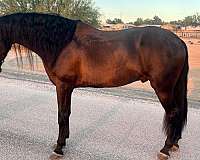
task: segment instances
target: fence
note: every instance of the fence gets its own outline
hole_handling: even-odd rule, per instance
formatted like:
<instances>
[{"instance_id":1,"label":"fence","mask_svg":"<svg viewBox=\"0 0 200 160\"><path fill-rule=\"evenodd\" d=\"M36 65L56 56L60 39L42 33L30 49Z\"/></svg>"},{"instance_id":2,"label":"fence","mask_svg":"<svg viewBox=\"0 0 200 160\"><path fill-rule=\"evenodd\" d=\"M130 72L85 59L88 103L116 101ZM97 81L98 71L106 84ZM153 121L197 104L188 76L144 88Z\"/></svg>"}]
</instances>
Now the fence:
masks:
<instances>
[{"instance_id":1,"label":"fence","mask_svg":"<svg viewBox=\"0 0 200 160\"><path fill-rule=\"evenodd\" d=\"M199 30L197 31L191 31L187 30L185 31L177 31L175 32L179 37L184 38L193 38L200 39L200 31Z\"/></svg>"}]
</instances>

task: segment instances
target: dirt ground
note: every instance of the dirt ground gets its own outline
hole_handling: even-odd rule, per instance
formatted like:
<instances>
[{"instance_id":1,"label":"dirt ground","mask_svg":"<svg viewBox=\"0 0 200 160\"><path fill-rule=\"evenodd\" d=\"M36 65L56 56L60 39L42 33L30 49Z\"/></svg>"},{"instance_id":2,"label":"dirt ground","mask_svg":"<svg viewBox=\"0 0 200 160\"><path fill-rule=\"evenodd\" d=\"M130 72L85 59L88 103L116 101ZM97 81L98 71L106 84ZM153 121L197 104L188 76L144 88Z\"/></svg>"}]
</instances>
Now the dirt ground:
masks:
<instances>
[{"instance_id":1,"label":"dirt ground","mask_svg":"<svg viewBox=\"0 0 200 160\"><path fill-rule=\"evenodd\" d=\"M189 66L190 68L188 82L188 92L189 98L196 101L200 101L200 39L193 39L189 38L187 39L183 39L187 45L189 53ZM139 82L135 82L124 87L127 88L133 88L142 90L147 91L153 91L153 90L150 86L149 82L143 83ZM15 58L15 54L11 52L10 52L7 57L5 66L9 68L16 68L17 64ZM43 64L41 62L37 57L37 65L35 65L34 70L40 72L44 72ZM30 68L29 65L27 65L25 64L29 62L26 60L27 62L24 63L23 67L26 71L31 69Z\"/></svg>"},{"instance_id":2,"label":"dirt ground","mask_svg":"<svg viewBox=\"0 0 200 160\"><path fill-rule=\"evenodd\" d=\"M189 94L190 97L195 99L200 100L200 39L184 39L188 47L189 53L189 68L190 66L188 86Z\"/></svg>"}]
</instances>

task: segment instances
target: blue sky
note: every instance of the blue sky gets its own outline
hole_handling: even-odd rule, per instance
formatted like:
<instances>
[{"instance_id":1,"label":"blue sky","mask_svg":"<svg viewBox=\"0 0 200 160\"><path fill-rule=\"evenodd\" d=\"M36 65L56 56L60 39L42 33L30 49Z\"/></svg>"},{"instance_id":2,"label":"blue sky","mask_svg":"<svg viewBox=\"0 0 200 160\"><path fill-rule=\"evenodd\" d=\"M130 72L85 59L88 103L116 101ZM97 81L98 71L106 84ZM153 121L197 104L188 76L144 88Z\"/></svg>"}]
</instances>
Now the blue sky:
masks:
<instances>
[{"instance_id":1,"label":"blue sky","mask_svg":"<svg viewBox=\"0 0 200 160\"><path fill-rule=\"evenodd\" d=\"M152 17L156 15L158 16L163 20L167 21L181 19L189 15L192 15L196 13L200 13L200 0L94 0L95 4L96 7L100 8L100 12L104 15L102 15L102 20L104 20L110 18L120 18L124 20L126 22L134 21L139 17L146 19L144 18L154 18Z\"/></svg>"}]
</instances>

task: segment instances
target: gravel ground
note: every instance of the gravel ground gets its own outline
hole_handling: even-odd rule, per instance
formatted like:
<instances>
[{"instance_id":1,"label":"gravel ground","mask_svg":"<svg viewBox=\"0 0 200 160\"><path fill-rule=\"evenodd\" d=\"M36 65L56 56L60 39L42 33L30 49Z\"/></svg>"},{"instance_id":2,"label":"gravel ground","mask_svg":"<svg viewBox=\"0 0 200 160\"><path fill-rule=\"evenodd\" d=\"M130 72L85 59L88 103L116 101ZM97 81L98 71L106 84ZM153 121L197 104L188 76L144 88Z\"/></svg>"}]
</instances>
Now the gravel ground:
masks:
<instances>
[{"instance_id":1,"label":"gravel ground","mask_svg":"<svg viewBox=\"0 0 200 160\"><path fill-rule=\"evenodd\" d=\"M73 93L72 104L72 114L70 120L70 128L71 132L70 137L64 150L64 160L155 160L157 153L163 145L165 137L162 131L162 121L164 112L160 104L153 100L135 99L128 96L112 95L103 91L88 89L78 89ZM28 80L21 79L11 75L6 78L6 74L2 74L0 78L0 95L1 99L0 110L0 159L19 160L43 160L48 159L52 152L52 147L56 141L58 132L56 99L55 88L50 84L44 81L43 82L32 79ZM200 150L199 146L200 138L200 109L190 108L188 118L188 124L186 129L183 134L183 138L180 143L181 150L177 153L173 153L170 158L172 160L200 160Z\"/></svg>"},{"instance_id":2,"label":"gravel ground","mask_svg":"<svg viewBox=\"0 0 200 160\"><path fill-rule=\"evenodd\" d=\"M159 102L157 97L153 90L147 90L136 88L131 87L127 86L121 86L123 87L105 88L100 88L102 89L94 88L82 88L77 90L83 90L93 92L101 93L103 94L117 96L127 98L135 99L146 100L154 102ZM39 83L52 85L52 84L49 80L46 74L42 72L30 71L23 70L19 70L15 68L5 64L3 68L3 72L1 74L0 72L0 77L2 77L10 79L15 79L32 82L36 82ZM200 109L200 99L198 99L198 97L188 95L188 99L189 107L194 108Z\"/></svg>"}]
</instances>

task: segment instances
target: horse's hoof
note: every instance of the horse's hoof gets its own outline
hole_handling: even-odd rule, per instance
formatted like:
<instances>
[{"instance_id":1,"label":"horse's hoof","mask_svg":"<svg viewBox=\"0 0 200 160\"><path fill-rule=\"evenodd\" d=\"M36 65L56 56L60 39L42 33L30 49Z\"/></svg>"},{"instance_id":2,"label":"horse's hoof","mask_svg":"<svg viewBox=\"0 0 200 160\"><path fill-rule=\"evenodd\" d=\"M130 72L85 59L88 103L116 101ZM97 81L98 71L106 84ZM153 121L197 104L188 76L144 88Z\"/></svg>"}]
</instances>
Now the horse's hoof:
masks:
<instances>
[{"instance_id":1,"label":"horse's hoof","mask_svg":"<svg viewBox=\"0 0 200 160\"><path fill-rule=\"evenodd\" d=\"M61 160L63 158L63 154L59 154L55 152L53 152L51 156L50 155L49 160Z\"/></svg>"},{"instance_id":2,"label":"horse's hoof","mask_svg":"<svg viewBox=\"0 0 200 160\"><path fill-rule=\"evenodd\" d=\"M51 147L54 151L57 147L57 144L55 144ZM66 147L66 144L63 144L63 148Z\"/></svg>"},{"instance_id":3,"label":"horse's hoof","mask_svg":"<svg viewBox=\"0 0 200 160\"><path fill-rule=\"evenodd\" d=\"M169 157L170 156L165 154L161 152L160 153L159 152L157 156L159 160L167 160Z\"/></svg>"},{"instance_id":4,"label":"horse's hoof","mask_svg":"<svg viewBox=\"0 0 200 160\"><path fill-rule=\"evenodd\" d=\"M175 152L179 151L179 146L177 145L173 145L171 149L169 149L173 152Z\"/></svg>"},{"instance_id":5,"label":"horse's hoof","mask_svg":"<svg viewBox=\"0 0 200 160\"><path fill-rule=\"evenodd\" d=\"M57 146L57 144L54 144L52 147L53 150L55 150Z\"/></svg>"}]
</instances>

